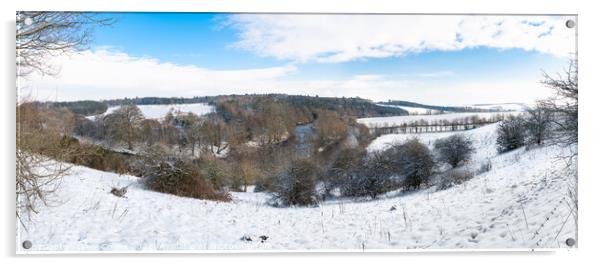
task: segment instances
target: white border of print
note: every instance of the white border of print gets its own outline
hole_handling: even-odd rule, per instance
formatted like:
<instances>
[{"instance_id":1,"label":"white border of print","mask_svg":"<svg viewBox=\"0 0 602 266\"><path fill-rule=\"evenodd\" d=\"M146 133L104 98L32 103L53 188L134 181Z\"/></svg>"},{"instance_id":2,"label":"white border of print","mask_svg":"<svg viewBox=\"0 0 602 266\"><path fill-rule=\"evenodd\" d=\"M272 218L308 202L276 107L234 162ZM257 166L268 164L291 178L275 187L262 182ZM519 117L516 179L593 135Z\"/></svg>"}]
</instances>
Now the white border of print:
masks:
<instances>
[{"instance_id":1,"label":"white border of print","mask_svg":"<svg viewBox=\"0 0 602 266\"><path fill-rule=\"evenodd\" d=\"M371 254L363 255L354 253L362 250L312 250L312 256L300 256L301 250L284 250L280 253L260 251L213 251L209 253L230 253L226 255L205 254L200 257L210 260L202 263L224 263L216 260L227 258L238 264L254 259L263 265L282 264L279 259L294 256L299 265L309 263L358 265L390 263L394 260L405 264L420 263L452 264L507 265L511 263L557 265L579 265L588 261L595 262L599 255L600 231L599 224L601 215L597 206L601 199L598 190L602 187L596 162L599 156L597 152L601 150L600 139L596 137L601 128L595 121L600 98L599 83L595 78L602 60L598 50L601 46L599 30L600 20L600 9L594 6L596 1L526 1L516 0L496 1L444 1L424 0L411 2L362 0L352 3L348 1L300 0L290 1L274 0L256 1L242 0L228 1L154 0L145 2L132 0L112 1L48 1L23 0L11 2L2 1L3 36L2 49L6 59L0 66L5 84L2 97L4 104L2 123L4 127L1 146L5 147L0 166L4 171L4 218L2 222L5 237L1 244L4 252L3 261L9 265L19 263L19 265L58 263L62 265L104 265L108 263L131 262L136 255L129 256L119 252L104 253L94 252L103 256L94 256L87 252L64 252L60 254L85 254L54 256L44 255L34 256L32 260L15 261L14 222L14 202L11 177L14 173L15 113L14 67L13 54L14 15L17 10L125 11L247 12L382 13L527 14L579 14L579 29L580 75L582 90L581 99L580 168L580 196L579 249L555 249L551 252L529 252L525 249L476 250L416 250L398 255L399 250L365 250ZM170 263L175 265L199 256L175 251L167 251L177 256L171 256L152 251L143 256L143 263L154 265ZM71 259L64 261L65 256ZM96 260L85 260L90 257ZM460 262L453 258L461 258Z\"/></svg>"}]
</instances>

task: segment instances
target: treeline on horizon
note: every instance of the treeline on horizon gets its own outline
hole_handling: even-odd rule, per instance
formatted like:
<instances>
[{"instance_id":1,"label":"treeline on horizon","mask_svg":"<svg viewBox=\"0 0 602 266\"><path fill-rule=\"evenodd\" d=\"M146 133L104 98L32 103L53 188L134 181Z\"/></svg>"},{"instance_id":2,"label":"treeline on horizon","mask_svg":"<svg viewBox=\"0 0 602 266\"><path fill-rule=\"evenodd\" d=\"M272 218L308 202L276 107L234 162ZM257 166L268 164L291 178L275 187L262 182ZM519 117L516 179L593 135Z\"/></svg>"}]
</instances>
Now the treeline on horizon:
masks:
<instances>
[{"instance_id":1,"label":"treeline on horizon","mask_svg":"<svg viewBox=\"0 0 602 266\"><path fill-rule=\"evenodd\" d=\"M342 115L360 117L389 116L409 115L408 111L401 108L388 107L383 105L392 105L410 107L431 109L443 112L489 112L493 110L471 107L449 106L444 106L430 105L407 101L397 100L391 100L384 102L374 102L370 100L357 97L326 97L299 95L275 94L252 94L234 95L203 96L197 96L189 98L179 97L142 97L115 99L97 101L89 100L57 102L46 102L50 107L59 108L66 108L76 114L87 116L99 115L105 113L108 108L112 106L132 105L164 105L204 103L216 106L219 101L227 100L243 99L251 97L271 97L279 101L285 102L295 106L303 106L313 108L318 107L333 111L338 112Z\"/></svg>"},{"instance_id":2,"label":"treeline on horizon","mask_svg":"<svg viewBox=\"0 0 602 266\"><path fill-rule=\"evenodd\" d=\"M263 98L268 97L280 102L286 103L296 107L315 108L320 108L336 112L344 116L364 117L383 116L391 116L408 115L407 111L398 108L382 106L376 104L370 100L360 98L332 97L305 96L301 95L271 94L247 94L245 95L226 95L194 97L190 98L174 97L143 97L116 99L97 101L86 100L82 101L60 102L45 102L49 107L58 108L67 108L72 112L79 115L88 116L103 114L110 106L135 105L156 105L185 104L204 103L219 107L219 102L230 101L238 101L245 102L252 98Z\"/></svg>"}]
</instances>

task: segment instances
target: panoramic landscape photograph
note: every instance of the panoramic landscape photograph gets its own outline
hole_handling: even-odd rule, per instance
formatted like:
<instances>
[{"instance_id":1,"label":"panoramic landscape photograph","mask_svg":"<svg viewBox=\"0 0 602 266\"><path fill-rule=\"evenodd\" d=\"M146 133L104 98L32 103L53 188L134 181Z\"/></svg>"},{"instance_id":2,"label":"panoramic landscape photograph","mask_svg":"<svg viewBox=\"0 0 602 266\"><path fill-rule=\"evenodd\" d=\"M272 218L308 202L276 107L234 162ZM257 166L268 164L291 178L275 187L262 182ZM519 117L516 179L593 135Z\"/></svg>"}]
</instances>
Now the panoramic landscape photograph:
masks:
<instances>
[{"instance_id":1,"label":"panoramic landscape photograph","mask_svg":"<svg viewBox=\"0 0 602 266\"><path fill-rule=\"evenodd\" d=\"M16 12L16 250L17 254L73 252L226 252L320 251L515 250L542 250L578 247L578 92L577 15L462 15L225 13L61 12Z\"/></svg>"}]
</instances>

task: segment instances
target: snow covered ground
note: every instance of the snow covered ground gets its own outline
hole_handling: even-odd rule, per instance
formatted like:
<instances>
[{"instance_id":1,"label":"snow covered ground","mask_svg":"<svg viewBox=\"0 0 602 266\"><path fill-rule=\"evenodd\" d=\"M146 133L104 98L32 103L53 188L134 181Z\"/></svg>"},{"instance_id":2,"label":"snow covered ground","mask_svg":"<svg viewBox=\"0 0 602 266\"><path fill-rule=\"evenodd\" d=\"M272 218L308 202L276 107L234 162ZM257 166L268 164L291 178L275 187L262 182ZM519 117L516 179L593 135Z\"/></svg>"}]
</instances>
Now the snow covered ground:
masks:
<instances>
[{"instance_id":1,"label":"snow covered ground","mask_svg":"<svg viewBox=\"0 0 602 266\"><path fill-rule=\"evenodd\" d=\"M465 134L472 140L476 150L472 157L473 161L482 161L498 155L496 149L496 143L495 145L496 135L495 128L497 127L497 123L495 124L489 125L471 130L464 131L446 132L421 133L419 134L389 134L378 137L368 146L368 152L385 149L393 144L400 143L412 138L418 138L423 143L427 144L432 149L436 140L441 138L445 138L455 134Z\"/></svg>"},{"instance_id":2,"label":"snow covered ground","mask_svg":"<svg viewBox=\"0 0 602 266\"><path fill-rule=\"evenodd\" d=\"M500 155L495 154L495 124L464 132L475 139L477 151L472 164L477 165L482 158L491 158L492 169L462 184L443 191L426 190L402 195L394 191L375 200L356 201L345 199L322 202L319 207L277 208L265 205L269 195L264 193L232 193L234 202L225 203L179 197L145 190L136 177L98 171L83 167L74 167L74 172L65 178L56 194L57 205L43 208L18 228L18 252L25 252L19 243L29 239L33 244L32 251L125 251L152 250L291 250L324 249L328 250L419 249L437 249L566 248L565 239L576 238L576 227L571 204L567 195L572 179L561 173L564 166L557 158L567 150L557 147L522 149ZM386 144L406 138L411 135L384 135L369 146L371 150L385 148ZM111 187L130 185L126 198L118 198L109 193ZM431 133L418 136L426 143L451 133ZM246 234L252 241L240 240ZM261 241L259 236L268 236L267 240Z\"/></svg>"},{"instance_id":3,"label":"snow covered ground","mask_svg":"<svg viewBox=\"0 0 602 266\"><path fill-rule=\"evenodd\" d=\"M530 107L526 104L520 103L502 103L498 104L476 104L469 106L473 108L484 109L495 111L525 111Z\"/></svg>"},{"instance_id":4,"label":"snow covered ground","mask_svg":"<svg viewBox=\"0 0 602 266\"><path fill-rule=\"evenodd\" d=\"M411 107L395 105L390 105L378 104L381 106L399 108L408 111L409 114L412 115L421 115L434 114L440 112L440 111L432 109L415 107Z\"/></svg>"},{"instance_id":5,"label":"snow covered ground","mask_svg":"<svg viewBox=\"0 0 602 266\"><path fill-rule=\"evenodd\" d=\"M422 120L430 122L444 120L453 121L451 120L461 119L469 117L476 116L483 118L490 118L499 115L515 115L521 112L476 112L474 113L451 113L435 115L420 115L400 116L378 117L373 117L361 118L356 121L363 124L371 128L375 128L379 127L400 125L406 123L410 123Z\"/></svg>"},{"instance_id":6,"label":"snow covered ground","mask_svg":"<svg viewBox=\"0 0 602 266\"><path fill-rule=\"evenodd\" d=\"M159 119L164 117L169 111L169 110L185 112L190 112L194 113L198 115L203 115L209 113L214 112L214 107L208 104L204 103L195 103L193 104L184 104L162 105L138 105L143 114L145 118L155 119ZM111 113L118 109L121 106L113 106L108 108L106 112L101 115L106 115ZM89 119L92 119L96 116L90 116Z\"/></svg>"}]
</instances>

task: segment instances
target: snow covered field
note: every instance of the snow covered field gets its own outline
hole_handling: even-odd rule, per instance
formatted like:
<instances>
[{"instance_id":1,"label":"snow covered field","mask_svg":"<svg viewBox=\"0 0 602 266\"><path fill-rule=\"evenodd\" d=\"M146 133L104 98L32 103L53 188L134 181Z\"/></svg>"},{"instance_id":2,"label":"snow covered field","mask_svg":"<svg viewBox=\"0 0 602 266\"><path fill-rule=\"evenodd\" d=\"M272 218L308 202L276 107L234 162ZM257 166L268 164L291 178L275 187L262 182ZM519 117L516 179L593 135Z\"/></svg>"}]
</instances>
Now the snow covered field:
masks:
<instances>
[{"instance_id":1,"label":"snow covered field","mask_svg":"<svg viewBox=\"0 0 602 266\"><path fill-rule=\"evenodd\" d=\"M162 105L138 105L143 114L145 118L156 119L162 118L172 109L175 111L187 112L191 112L199 115L203 115L209 113L214 112L214 107L208 104L204 103L195 103L193 104L184 104ZM118 109L121 106L112 106L102 115L106 115L111 113ZM89 116L90 120L96 116Z\"/></svg>"},{"instance_id":2,"label":"snow covered field","mask_svg":"<svg viewBox=\"0 0 602 266\"><path fill-rule=\"evenodd\" d=\"M469 107L481 109L486 109L494 111L525 111L530 107L526 104L520 103L503 103L499 104L474 104Z\"/></svg>"},{"instance_id":3,"label":"snow covered field","mask_svg":"<svg viewBox=\"0 0 602 266\"><path fill-rule=\"evenodd\" d=\"M363 118L357 119L358 122L364 124L370 128L374 128L386 126L392 126L424 120L424 121L433 122L443 120L453 121L453 120L466 118L468 117L477 116L481 118L490 118L499 115L515 115L521 112L468 112L466 113L448 113L436 115L423 115L401 116L381 117L377 117Z\"/></svg>"},{"instance_id":4,"label":"snow covered field","mask_svg":"<svg viewBox=\"0 0 602 266\"><path fill-rule=\"evenodd\" d=\"M408 111L409 114L412 115L424 115L439 112L438 110L430 109L426 108L412 107L403 106L393 105L388 105L378 104L381 106L399 108Z\"/></svg>"},{"instance_id":5,"label":"snow covered field","mask_svg":"<svg viewBox=\"0 0 602 266\"><path fill-rule=\"evenodd\" d=\"M462 184L443 191L426 190L404 195L393 192L372 201L339 200L322 202L318 208L276 208L264 204L270 195L263 193L232 193L234 202L226 203L179 197L145 190L136 177L98 171L83 167L74 167L74 172L65 178L56 194L56 204L51 207L44 207L18 228L18 252L25 252L19 244L25 240L33 241L32 251L99 251L180 250L269 250L343 249L350 250L393 249L400 250L415 249L548 248L566 248L565 240L570 237L576 239L576 227L567 193L572 179L562 174L563 165L556 157L568 151L557 147L522 149L500 155L495 154L495 124L464 132L475 139L477 151L470 165L476 165L482 158L491 158L492 169ZM407 138L412 135L384 135L370 145L370 150L381 149L389 143ZM111 187L130 185L126 198L118 198L109 193ZM418 136L426 143L451 133L429 133ZM252 241L240 240L246 234ZM268 236L263 243L258 236Z\"/></svg>"}]
</instances>

